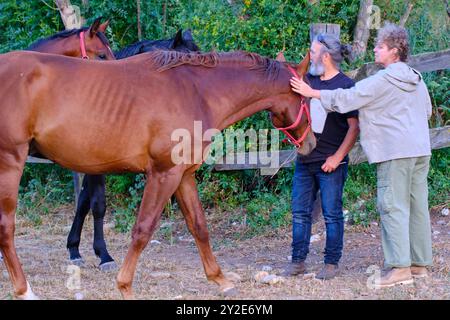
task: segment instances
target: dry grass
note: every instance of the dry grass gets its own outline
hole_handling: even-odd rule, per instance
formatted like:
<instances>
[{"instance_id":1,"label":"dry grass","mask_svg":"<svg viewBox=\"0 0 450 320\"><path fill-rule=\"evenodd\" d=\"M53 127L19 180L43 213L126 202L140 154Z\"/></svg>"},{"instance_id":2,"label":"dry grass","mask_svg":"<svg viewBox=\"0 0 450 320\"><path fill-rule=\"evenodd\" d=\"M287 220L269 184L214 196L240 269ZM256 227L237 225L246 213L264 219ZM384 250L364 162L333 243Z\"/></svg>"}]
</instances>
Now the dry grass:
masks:
<instances>
[{"instance_id":1,"label":"dry grass","mask_svg":"<svg viewBox=\"0 0 450 320\"><path fill-rule=\"evenodd\" d=\"M268 234L247 240L231 240L230 234L242 232L243 227L217 223L218 219L214 214L209 215L213 248L222 270L236 272L242 279L237 284L239 294L232 299L442 299L450 299L449 274L450 270L449 225L450 218L433 215L433 230L441 233L433 237L434 265L431 278L417 280L414 285L381 290L371 290L366 285L369 275L365 272L370 265L380 266L382 262L379 227L375 224L367 228L346 226L344 254L341 263L341 273L339 277L325 282L316 279L310 274L304 277L296 277L275 285L260 284L253 280L253 276L265 266L273 267L272 273L279 273L288 261L291 240L289 229L279 229ZM25 271L35 293L45 299L75 299L75 295L81 293L84 299L120 299L115 283L116 271L103 273L97 269L98 260L92 253L92 219L88 218L82 238L81 252L87 263L81 270L81 290L70 290L65 286L70 277L65 243L72 217L72 208L64 208L56 214L45 216L41 228L34 228L21 217L17 218L16 245ZM149 245L141 256L134 282L134 289L138 299L221 299L217 292L217 285L207 282L195 244L187 233L182 219L175 221L172 230L172 245L167 233L158 232L155 237L161 244ZM130 240L128 234L119 234L112 230L112 223L107 221L105 233L110 253L120 264L125 256ZM307 261L310 273L318 272L322 264L324 242L323 238L324 228L323 223L317 223L313 231L322 235L321 240L312 244ZM12 287L4 265L0 263L0 299L11 299ZM169 273L170 277L154 277L159 272Z\"/></svg>"}]
</instances>

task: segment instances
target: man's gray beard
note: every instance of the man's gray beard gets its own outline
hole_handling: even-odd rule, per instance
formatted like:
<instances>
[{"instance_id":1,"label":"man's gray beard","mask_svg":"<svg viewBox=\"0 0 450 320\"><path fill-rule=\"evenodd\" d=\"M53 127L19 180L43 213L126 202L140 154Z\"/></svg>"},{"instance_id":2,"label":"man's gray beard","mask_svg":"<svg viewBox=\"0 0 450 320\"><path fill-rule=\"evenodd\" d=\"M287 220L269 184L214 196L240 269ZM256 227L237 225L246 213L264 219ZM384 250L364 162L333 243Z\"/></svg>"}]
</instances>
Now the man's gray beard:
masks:
<instances>
[{"instance_id":1,"label":"man's gray beard","mask_svg":"<svg viewBox=\"0 0 450 320\"><path fill-rule=\"evenodd\" d=\"M324 74L325 70L325 69L322 63L320 62L315 63L311 62L310 69L309 68L309 73L314 76L320 76Z\"/></svg>"}]
</instances>

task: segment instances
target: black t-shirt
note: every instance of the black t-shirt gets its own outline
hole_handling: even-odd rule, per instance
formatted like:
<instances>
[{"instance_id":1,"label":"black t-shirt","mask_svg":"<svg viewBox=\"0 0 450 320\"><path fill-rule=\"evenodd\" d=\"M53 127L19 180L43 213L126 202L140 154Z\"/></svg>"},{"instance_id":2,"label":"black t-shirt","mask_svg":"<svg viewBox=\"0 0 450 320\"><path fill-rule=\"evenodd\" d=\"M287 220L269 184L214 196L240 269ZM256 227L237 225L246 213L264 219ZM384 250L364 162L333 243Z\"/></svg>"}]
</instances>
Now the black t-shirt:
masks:
<instances>
[{"instance_id":1,"label":"black t-shirt","mask_svg":"<svg viewBox=\"0 0 450 320\"><path fill-rule=\"evenodd\" d=\"M358 118L358 111L355 110L345 114L341 114L336 112L330 112L327 116L322 134L314 133L317 140L317 147L307 156L300 156L300 161L303 163L308 163L326 160L330 156L336 152L342 143L347 133L349 127L348 124L347 119L353 117ZM319 76L313 76L308 73L307 77L313 89L322 90L332 90L340 88L349 88L354 86L354 81L341 72L331 79L322 81ZM347 155L344 161L348 160Z\"/></svg>"}]
</instances>

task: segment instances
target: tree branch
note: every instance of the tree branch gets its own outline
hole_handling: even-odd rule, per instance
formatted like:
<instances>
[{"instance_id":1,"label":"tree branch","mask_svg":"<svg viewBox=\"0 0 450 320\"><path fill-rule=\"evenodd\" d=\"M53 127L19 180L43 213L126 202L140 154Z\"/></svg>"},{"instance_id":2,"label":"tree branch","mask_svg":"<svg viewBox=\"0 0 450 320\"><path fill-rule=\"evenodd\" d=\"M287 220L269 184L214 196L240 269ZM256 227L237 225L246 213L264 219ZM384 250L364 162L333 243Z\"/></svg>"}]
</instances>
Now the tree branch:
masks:
<instances>
[{"instance_id":1,"label":"tree branch","mask_svg":"<svg viewBox=\"0 0 450 320\"><path fill-rule=\"evenodd\" d=\"M399 24L399 26L404 27L414 6L415 5L411 2L407 1L407 6L406 10L400 19Z\"/></svg>"},{"instance_id":2,"label":"tree branch","mask_svg":"<svg viewBox=\"0 0 450 320\"><path fill-rule=\"evenodd\" d=\"M141 41L142 39L141 19L141 0L137 0L137 22L138 36L138 40Z\"/></svg>"}]
</instances>

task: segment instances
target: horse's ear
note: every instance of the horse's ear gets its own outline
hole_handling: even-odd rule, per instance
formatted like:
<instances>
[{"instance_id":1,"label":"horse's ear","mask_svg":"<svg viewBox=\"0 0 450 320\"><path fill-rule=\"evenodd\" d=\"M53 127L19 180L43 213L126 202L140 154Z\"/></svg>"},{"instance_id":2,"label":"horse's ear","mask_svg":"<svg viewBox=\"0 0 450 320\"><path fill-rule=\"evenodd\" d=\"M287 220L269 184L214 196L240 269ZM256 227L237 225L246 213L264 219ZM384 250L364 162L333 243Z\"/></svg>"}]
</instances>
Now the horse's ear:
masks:
<instances>
[{"instance_id":1,"label":"horse's ear","mask_svg":"<svg viewBox=\"0 0 450 320\"><path fill-rule=\"evenodd\" d=\"M108 20L101 24L98 29L99 32L105 33L108 26L110 22L110 19L108 19Z\"/></svg>"},{"instance_id":2,"label":"horse's ear","mask_svg":"<svg viewBox=\"0 0 450 320\"><path fill-rule=\"evenodd\" d=\"M100 17L96 19L95 20L90 27L88 31L88 33L91 38L94 37L99 30L101 23L102 17Z\"/></svg>"},{"instance_id":3,"label":"horse's ear","mask_svg":"<svg viewBox=\"0 0 450 320\"><path fill-rule=\"evenodd\" d=\"M310 62L310 53L309 48L303 60L297 65L296 69L299 76L302 77L306 74L309 68Z\"/></svg>"},{"instance_id":4,"label":"horse's ear","mask_svg":"<svg viewBox=\"0 0 450 320\"><path fill-rule=\"evenodd\" d=\"M174 38L171 44L170 49L174 49L183 43L182 29L179 29Z\"/></svg>"},{"instance_id":5,"label":"horse's ear","mask_svg":"<svg viewBox=\"0 0 450 320\"><path fill-rule=\"evenodd\" d=\"M276 60L282 62L286 62L286 57L285 59L284 53L285 52L281 51L277 54L276 59Z\"/></svg>"},{"instance_id":6,"label":"horse's ear","mask_svg":"<svg viewBox=\"0 0 450 320\"><path fill-rule=\"evenodd\" d=\"M182 36L185 41L193 41L193 37L190 29L187 29L187 30L183 32L183 36Z\"/></svg>"}]
</instances>

